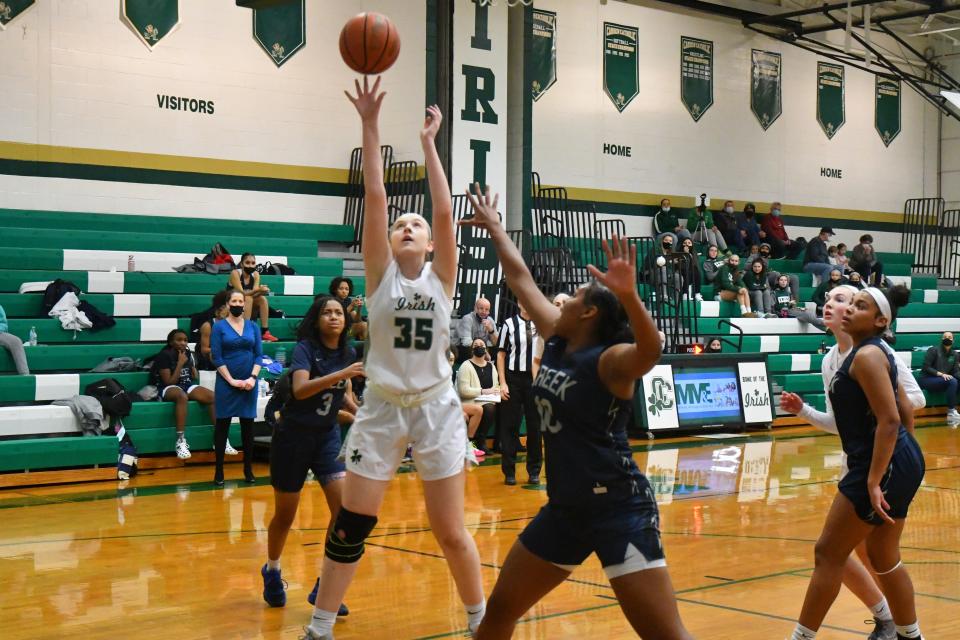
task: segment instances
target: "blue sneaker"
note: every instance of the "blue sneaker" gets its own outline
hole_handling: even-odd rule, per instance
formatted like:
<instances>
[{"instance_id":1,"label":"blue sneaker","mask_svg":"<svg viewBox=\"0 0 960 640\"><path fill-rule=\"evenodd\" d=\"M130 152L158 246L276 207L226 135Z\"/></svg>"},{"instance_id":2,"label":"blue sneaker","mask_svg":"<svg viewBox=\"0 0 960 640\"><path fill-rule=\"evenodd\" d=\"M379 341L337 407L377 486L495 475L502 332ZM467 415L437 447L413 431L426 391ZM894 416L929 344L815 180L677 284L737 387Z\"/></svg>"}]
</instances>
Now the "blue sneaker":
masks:
<instances>
[{"instance_id":1,"label":"blue sneaker","mask_svg":"<svg viewBox=\"0 0 960 640\"><path fill-rule=\"evenodd\" d=\"M267 564L264 564L261 570L261 574L263 578L263 599L272 607L281 607L285 606L286 600L286 595L283 581L281 577L281 572L279 569L273 570L269 570Z\"/></svg>"},{"instance_id":2,"label":"blue sneaker","mask_svg":"<svg viewBox=\"0 0 960 640\"><path fill-rule=\"evenodd\" d=\"M310 605L315 605L319 586L319 578L317 578L314 586L307 599ZM347 616L350 614L348 607L344 604L342 602L338 610L338 618Z\"/></svg>"}]
</instances>

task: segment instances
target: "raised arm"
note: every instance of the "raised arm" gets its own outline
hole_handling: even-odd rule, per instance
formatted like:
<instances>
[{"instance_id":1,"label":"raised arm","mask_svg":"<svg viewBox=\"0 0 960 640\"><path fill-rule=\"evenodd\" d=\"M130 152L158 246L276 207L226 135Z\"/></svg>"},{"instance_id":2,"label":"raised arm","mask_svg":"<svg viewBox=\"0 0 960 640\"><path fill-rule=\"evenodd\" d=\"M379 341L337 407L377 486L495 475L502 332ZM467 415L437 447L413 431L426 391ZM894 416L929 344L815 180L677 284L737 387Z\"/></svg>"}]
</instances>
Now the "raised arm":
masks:
<instances>
[{"instance_id":1,"label":"raised arm","mask_svg":"<svg viewBox=\"0 0 960 640\"><path fill-rule=\"evenodd\" d=\"M441 281L448 296L452 296L455 289L458 258L452 211L452 199L447 179L436 148L435 138L442 121L442 114L436 105L428 106L423 128L419 134L423 150L432 206L432 227L434 251L433 271Z\"/></svg>"},{"instance_id":2,"label":"raised arm","mask_svg":"<svg viewBox=\"0 0 960 640\"><path fill-rule=\"evenodd\" d=\"M362 233L363 253L366 278L366 291L368 296L374 294L387 267L392 259L388 239L387 195L384 183L383 169L380 149L379 112L385 93L379 92L380 80L379 76L371 89L365 75L362 88L359 81L355 81L356 97L345 91L347 97L360 115L362 126L362 168L365 193L364 198L364 217Z\"/></svg>"},{"instance_id":3,"label":"raised arm","mask_svg":"<svg viewBox=\"0 0 960 640\"><path fill-rule=\"evenodd\" d=\"M545 342L553 335L555 324L561 312L540 292L519 251L507 234L499 220L497 210L498 196L491 197L489 186L484 194L479 184L475 184L475 195L467 191L467 196L472 206L474 214L472 218L461 220L459 224L477 227L488 232L498 255L508 285L526 309Z\"/></svg>"},{"instance_id":4,"label":"raised arm","mask_svg":"<svg viewBox=\"0 0 960 640\"><path fill-rule=\"evenodd\" d=\"M636 284L636 246L614 235L610 243L604 240L602 246L607 258L606 274L591 264L587 268L591 275L615 294L625 311L633 332L634 342L630 344L617 344L604 351L598 364L599 376L612 394L623 399L633 398L635 382L655 365L661 353L658 329L640 299Z\"/></svg>"}]
</instances>

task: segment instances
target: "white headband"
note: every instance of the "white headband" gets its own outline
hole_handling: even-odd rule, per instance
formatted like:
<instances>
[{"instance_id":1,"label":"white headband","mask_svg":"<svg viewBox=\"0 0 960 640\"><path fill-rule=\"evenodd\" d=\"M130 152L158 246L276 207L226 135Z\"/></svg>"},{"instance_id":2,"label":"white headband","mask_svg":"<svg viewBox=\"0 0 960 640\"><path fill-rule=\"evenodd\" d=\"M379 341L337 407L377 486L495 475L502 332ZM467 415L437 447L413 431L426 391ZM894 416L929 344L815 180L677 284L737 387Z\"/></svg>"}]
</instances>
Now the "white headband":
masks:
<instances>
[{"instance_id":1,"label":"white headband","mask_svg":"<svg viewBox=\"0 0 960 640\"><path fill-rule=\"evenodd\" d=\"M884 293L879 289L875 287L869 287L863 290L870 295L875 301L879 309L883 315L888 321L888 323L892 323L892 314L890 305Z\"/></svg>"}]
</instances>

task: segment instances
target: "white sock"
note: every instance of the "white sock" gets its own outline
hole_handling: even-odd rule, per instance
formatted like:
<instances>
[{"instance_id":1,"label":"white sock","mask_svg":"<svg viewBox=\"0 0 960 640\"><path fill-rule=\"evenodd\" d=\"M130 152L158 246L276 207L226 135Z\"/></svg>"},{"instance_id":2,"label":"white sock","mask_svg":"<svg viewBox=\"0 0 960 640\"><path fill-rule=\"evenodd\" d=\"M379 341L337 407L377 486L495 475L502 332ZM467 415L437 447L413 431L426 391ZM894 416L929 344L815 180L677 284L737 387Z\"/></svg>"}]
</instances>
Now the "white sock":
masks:
<instances>
[{"instance_id":1,"label":"white sock","mask_svg":"<svg viewBox=\"0 0 960 640\"><path fill-rule=\"evenodd\" d=\"M478 604L474 605L465 605L465 610L467 617L468 628L471 632L475 632L479 627L485 613L486 605L485 599Z\"/></svg>"},{"instance_id":2,"label":"white sock","mask_svg":"<svg viewBox=\"0 0 960 640\"><path fill-rule=\"evenodd\" d=\"M331 612L315 608L312 617L311 622L309 626L312 631L321 636L323 636L331 633L337 618L337 612Z\"/></svg>"},{"instance_id":3,"label":"white sock","mask_svg":"<svg viewBox=\"0 0 960 640\"><path fill-rule=\"evenodd\" d=\"M267 570L280 570L280 559L272 560L268 558L267 563Z\"/></svg>"},{"instance_id":4,"label":"white sock","mask_svg":"<svg viewBox=\"0 0 960 640\"><path fill-rule=\"evenodd\" d=\"M806 628L798 623L795 628L791 637L790 640L815 640L816 632Z\"/></svg>"},{"instance_id":5,"label":"white sock","mask_svg":"<svg viewBox=\"0 0 960 640\"><path fill-rule=\"evenodd\" d=\"M887 621L892 620L892 614L889 608L886 598L884 597L880 602L875 605L870 607L870 609L876 618L882 621Z\"/></svg>"},{"instance_id":6,"label":"white sock","mask_svg":"<svg viewBox=\"0 0 960 640\"><path fill-rule=\"evenodd\" d=\"M749 308L745 305L740 305L742 315L748 312L749 312Z\"/></svg>"},{"instance_id":7,"label":"white sock","mask_svg":"<svg viewBox=\"0 0 960 640\"><path fill-rule=\"evenodd\" d=\"M906 638L917 639L922 639L918 622L915 622L905 626L896 625L897 634Z\"/></svg>"}]
</instances>

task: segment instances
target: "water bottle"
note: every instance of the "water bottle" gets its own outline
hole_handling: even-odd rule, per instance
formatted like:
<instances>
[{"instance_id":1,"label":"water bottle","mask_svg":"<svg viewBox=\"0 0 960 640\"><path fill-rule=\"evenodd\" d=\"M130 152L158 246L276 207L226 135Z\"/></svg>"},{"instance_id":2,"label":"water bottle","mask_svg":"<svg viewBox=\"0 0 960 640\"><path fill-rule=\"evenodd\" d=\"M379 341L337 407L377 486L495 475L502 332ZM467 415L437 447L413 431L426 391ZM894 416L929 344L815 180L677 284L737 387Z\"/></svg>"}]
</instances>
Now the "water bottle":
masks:
<instances>
[{"instance_id":1,"label":"water bottle","mask_svg":"<svg viewBox=\"0 0 960 640\"><path fill-rule=\"evenodd\" d=\"M826 342L824 341L826 340L822 341L818 352L820 354L824 354L827 352L828 348Z\"/></svg>"},{"instance_id":2,"label":"water bottle","mask_svg":"<svg viewBox=\"0 0 960 640\"><path fill-rule=\"evenodd\" d=\"M29 336L28 341L29 346L37 346L38 342L38 338L37 333L35 326L32 326L29 332Z\"/></svg>"},{"instance_id":3,"label":"water bottle","mask_svg":"<svg viewBox=\"0 0 960 640\"><path fill-rule=\"evenodd\" d=\"M128 255L127 271L132 272L136 270L135 260L135 256L132 254Z\"/></svg>"},{"instance_id":4,"label":"water bottle","mask_svg":"<svg viewBox=\"0 0 960 640\"><path fill-rule=\"evenodd\" d=\"M284 348L281 347L276 350L274 360L279 363L285 367L286 361L286 353Z\"/></svg>"}]
</instances>

